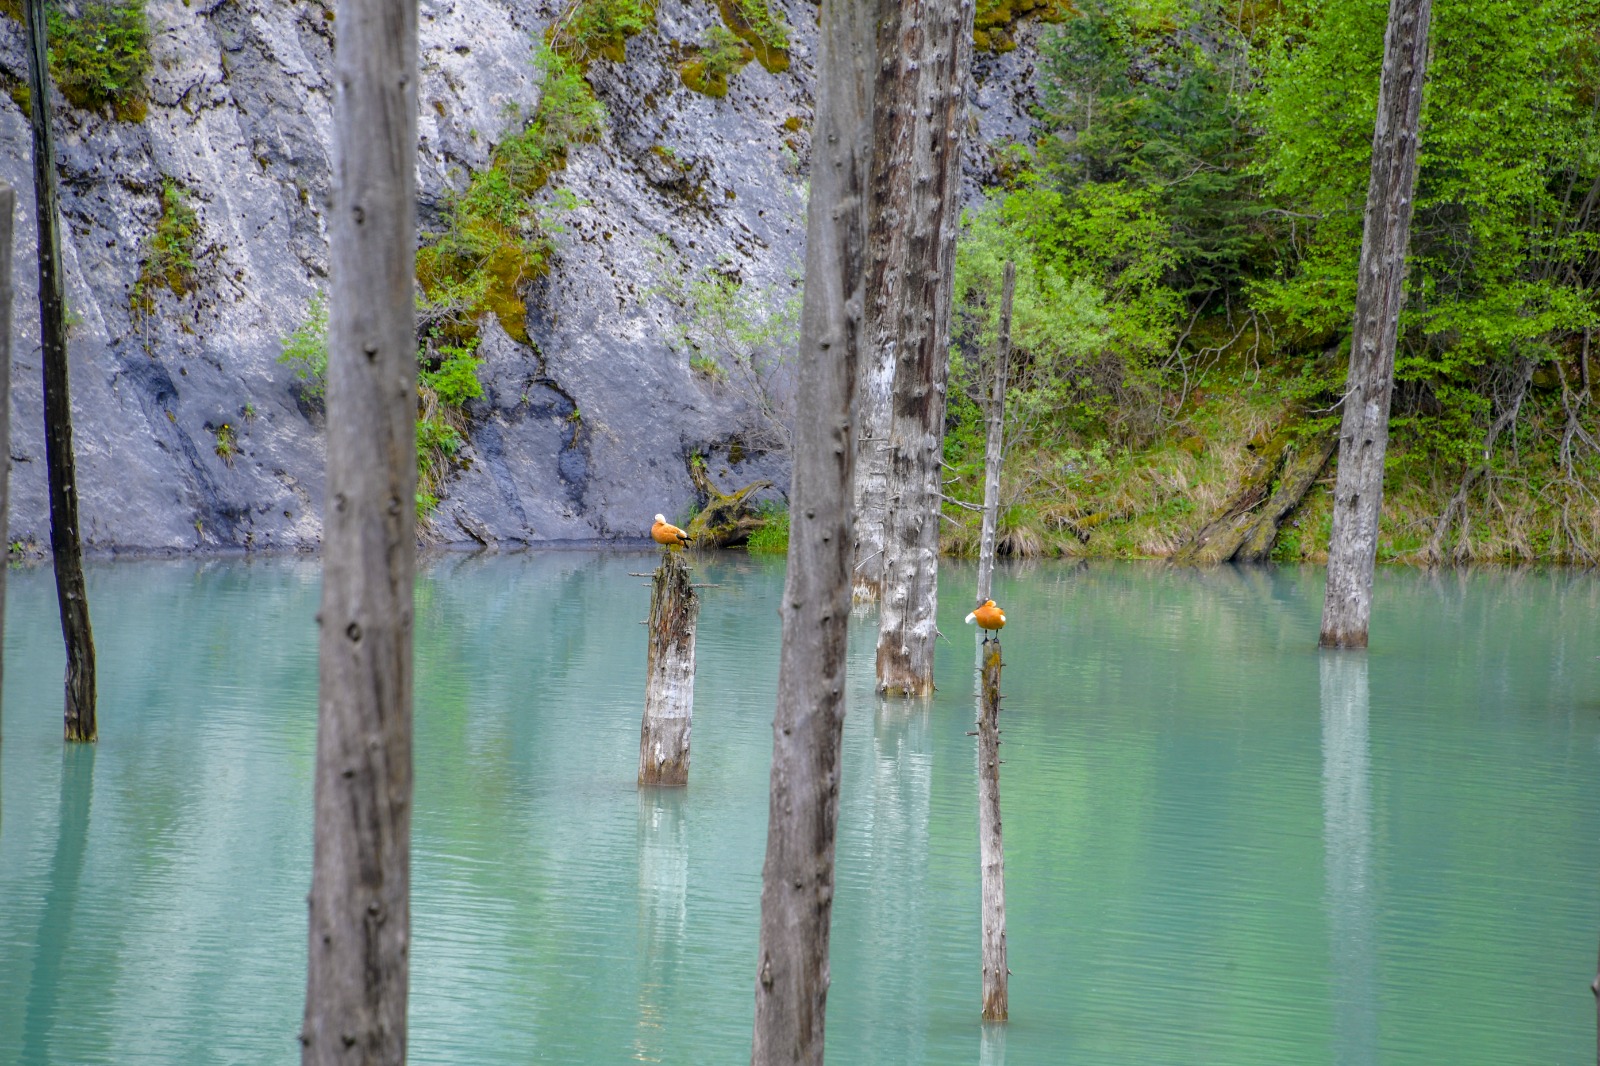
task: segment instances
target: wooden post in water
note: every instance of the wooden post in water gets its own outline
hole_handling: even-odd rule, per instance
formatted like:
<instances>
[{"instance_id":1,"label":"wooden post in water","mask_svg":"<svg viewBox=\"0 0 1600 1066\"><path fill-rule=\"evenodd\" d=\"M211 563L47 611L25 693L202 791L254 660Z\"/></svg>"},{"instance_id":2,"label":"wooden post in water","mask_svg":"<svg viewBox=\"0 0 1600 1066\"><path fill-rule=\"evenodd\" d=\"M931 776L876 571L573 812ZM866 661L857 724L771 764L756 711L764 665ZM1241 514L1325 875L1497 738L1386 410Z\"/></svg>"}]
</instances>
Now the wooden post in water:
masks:
<instances>
[{"instance_id":1,"label":"wooden post in water","mask_svg":"<svg viewBox=\"0 0 1600 1066\"><path fill-rule=\"evenodd\" d=\"M8 544L8 515L10 452L10 402L12 307L13 290L12 279L13 223L15 208L15 191L8 185L0 181L0 546ZM4 643L5 561L0 558L0 648Z\"/></svg>"},{"instance_id":2,"label":"wooden post in water","mask_svg":"<svg viewBox=\"0 0 1600 1066\"><path fill-rule=\"evenodd\" d=\"M983 645L982 684L978 725L979 778L979 818L982 918L983 1019L987 1021L1003 1020L1008 1017L1008 981L1002 829L999 787L999 740L998 717L1000 710L1002 657L1000 643L997 636Z\"/></svg>"},{"instance_id":3,"label":"wooden post in water","mask_svg":"<svg viewBox=\"0 0 1600 1066\"><path fill-rule=\"evenodd\" d=\"M653 575L650 611L646 700L641 727L638 779L639 786L680 786L688 783L695 665L695 636L699 602L690 583L689 572L679 551L664 550L662 562Z\"/></svg>"},{"instance_id":4,"label":"wooden post in water","mask_svg":"<svg viewBox=\"0 0 1600 1066\"><path fill-rule=\"evenodd\" d=\"M50 120L46 27L42 0L24 0L31 101L35 198L38 233L38 256L46 457L53 562L66 655L64 733L66 741L93 741L97 738L95 658L83 570L72 431L64 298L64 281L61 261L53 139Z\"/></svg>"},{"instance_id":5,"label":"wooden post in water","mask_svg":"<svg viewBox=\"0 0 1600 1066\"><path fill-rule=\"evenodd\" d=\"M410 915L409 891L413 782L412 748L417 366L413 295L415 286L418 8L416 0L337 0L338 45L333 69L333 194L328 217L331 287L327 377L327 467L319 657L319 705L314 795L314 853L309 908L308 976L301 1042L303 1066L402 1066L406 1061Z\"/></svg>"}]
</instances>

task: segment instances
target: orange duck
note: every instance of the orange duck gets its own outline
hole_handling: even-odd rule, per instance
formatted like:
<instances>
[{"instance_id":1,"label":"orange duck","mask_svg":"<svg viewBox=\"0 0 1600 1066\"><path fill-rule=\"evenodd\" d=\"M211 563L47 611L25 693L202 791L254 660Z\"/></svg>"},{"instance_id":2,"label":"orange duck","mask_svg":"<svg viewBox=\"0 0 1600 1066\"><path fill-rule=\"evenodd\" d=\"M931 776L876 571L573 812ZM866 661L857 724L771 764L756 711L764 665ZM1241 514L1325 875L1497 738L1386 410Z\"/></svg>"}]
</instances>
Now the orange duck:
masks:
<instances>
[{"instance_id":1,"label":"orange duck","mask_svg":"<svg viewBox=\"0 0 1600 1066\"><path fill-rule=\"evenodd\" d=\"M684 530L666 521L663 515L658 513L655 517L651 530L651 535L654 541L664 546L671 547L681 547L689 543L692 539Z\"/></svg>"},{"instance_id":2,"label":"orange duck","mask_svg":"<svg viewBox=\"0 0 1600 1066\"><path fill-rule=\"evenodd\" d=\"M986 632L984 643L988 642L988 633L993 631L996 635L994 640L998 640L997 632L1006 625L1006 618L1002 609L997 606L991 598L966 616L965 621L969 624L975 623Z\"/></svg>"}]
</instances>

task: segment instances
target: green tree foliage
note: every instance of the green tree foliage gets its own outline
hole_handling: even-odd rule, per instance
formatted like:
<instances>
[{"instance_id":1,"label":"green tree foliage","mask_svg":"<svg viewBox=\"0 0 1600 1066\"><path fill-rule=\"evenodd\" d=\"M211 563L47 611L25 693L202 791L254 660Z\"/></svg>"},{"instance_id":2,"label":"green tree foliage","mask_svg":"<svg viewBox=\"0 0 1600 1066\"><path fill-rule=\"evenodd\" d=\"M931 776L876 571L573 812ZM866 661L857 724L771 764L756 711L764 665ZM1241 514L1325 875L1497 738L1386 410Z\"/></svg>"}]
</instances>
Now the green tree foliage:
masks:
<instances>
[{"instance_id":1,"label":"green tree foliage","mask_svg":"<svg viewBox=\"0 0 1600 1066\"><path fill-rule=\"evenodd\" d=\"M1249 462L1244 443L1286 418L1334 418L1355 292L1387 0L1203 0L1087 0L1042 43L1037 138L998 153L989 206L969 219L958 254L957 349L947 458L968 472L982 449L981 397L1002 261L1018 263L1011 462L1003 494L1014 522L1045 514L1079 541L1146 508L1174 508L1191 500L1135 483L1170 484ZM1436 553L1442 530L1478 509L1475 558L1593 558L1600 551L1600 431L1591 397L1600 387L1590 364L1600 252L1599 0L1435 0L1406 306L1402 319L1384 557ZM1313 499L1308 523L1325 525L1325 505ZM1248 418L1229 441L1228 412ZM972 498L975 483L965 478L952 491Z\"/></svg>"}]
</instances>

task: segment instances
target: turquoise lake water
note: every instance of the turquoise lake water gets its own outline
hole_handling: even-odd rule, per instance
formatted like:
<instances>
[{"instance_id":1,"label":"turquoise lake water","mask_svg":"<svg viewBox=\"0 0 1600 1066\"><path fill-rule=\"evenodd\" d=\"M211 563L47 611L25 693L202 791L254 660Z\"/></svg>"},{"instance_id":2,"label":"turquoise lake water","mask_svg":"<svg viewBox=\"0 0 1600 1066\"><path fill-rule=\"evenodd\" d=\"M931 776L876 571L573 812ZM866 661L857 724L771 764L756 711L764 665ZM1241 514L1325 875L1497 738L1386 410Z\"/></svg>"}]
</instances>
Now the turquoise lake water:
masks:
<instances>
[{"instance_id":1,"label":"turquoise lake water","mask_svg":"<svg viewBox=\"0 0 1600 1066\"><path fill-rule=\"evenodd\" d=\"M1000 570L995 597L1007 609L1003 775L1012 1021L981 1027L976 795L969 567L945 565L936 699L880 706L872 694L873 616L853 633L827 1026L830 1064L1549 1064L1593 1062L1600 875L1600 579L1574 572L1379 573L1370 653L1320 654L1315 646L1323 577L1319 568L1174 571L1159 566L1046 564ZM648 554L556 552L425 560L418 587L411 1063L741 1063L748 1061L783 561L726 554L698 561L703 590L690 787L642 794L634 786L644 681ZM9 573L0 754L0 1064L246 1064L298 1062L310 862L319 566L310 559L92 563L88 578L100 669L100 743L67 750L60 741L62 652L48 567Z\"/></svg>"}]
</instances>

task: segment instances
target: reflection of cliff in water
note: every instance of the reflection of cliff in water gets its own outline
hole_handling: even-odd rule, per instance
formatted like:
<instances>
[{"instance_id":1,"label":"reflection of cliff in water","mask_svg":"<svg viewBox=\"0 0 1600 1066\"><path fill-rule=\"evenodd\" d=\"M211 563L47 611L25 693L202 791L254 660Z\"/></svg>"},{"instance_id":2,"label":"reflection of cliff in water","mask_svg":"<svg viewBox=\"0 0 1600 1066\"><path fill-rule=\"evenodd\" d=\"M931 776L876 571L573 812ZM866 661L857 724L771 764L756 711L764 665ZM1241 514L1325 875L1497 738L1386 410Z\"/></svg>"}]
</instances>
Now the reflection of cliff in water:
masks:
<instances>
[{"instance_id":1,"label":"reflection of cliff in water","mask_svg":"<svg viewBox=\"0 0 1600 1066\"><path fill-rule=\"evenodd\" d=\"M1367 1066L1377 1060L1377 999L1375 907L1372 868L1373 815L1371 810L1368 723L1369 694L1366 653L1323 653L1320 661L1326 902L1329 921L1334 1063Z\"/></svg>"},{"instance_id":2,"label":"reflection of cliff in water","mask_svg":"<svg viewBox=\"0 0 1600 1066\"><path fill-rule=\"evenodd\" d=\"M688 881L688 837L685 815L686 789L640 789L638 805L638 912L639 1008L632 1056L639 1062L660 1062L666 1060L666 1034L672 990L679 982L686 930Z\"/></svg>"}]
</instances>

